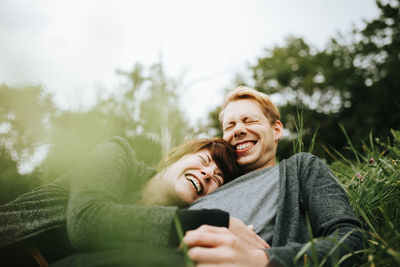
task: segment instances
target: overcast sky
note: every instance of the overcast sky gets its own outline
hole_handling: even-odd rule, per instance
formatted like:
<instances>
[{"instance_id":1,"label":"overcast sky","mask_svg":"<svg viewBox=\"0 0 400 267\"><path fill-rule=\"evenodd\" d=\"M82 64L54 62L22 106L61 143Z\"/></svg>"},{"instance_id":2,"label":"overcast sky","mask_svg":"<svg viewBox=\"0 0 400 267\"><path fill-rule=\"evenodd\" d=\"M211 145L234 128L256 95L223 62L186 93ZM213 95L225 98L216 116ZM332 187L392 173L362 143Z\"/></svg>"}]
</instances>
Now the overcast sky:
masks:
<instances>
[{"instance_id":1,"label":"overcast sky","mask_svg":"<svg viewBox=\"0 0 400 267\"><path fill-rule=\"evenodd\" d=\"M238 73L246 74L247 67L263 54L264 49L283 43L288 35L302 37L311 45L321 48L339 31L345 34L354 26L361 26L364 18L368 20L379 15L374 0L206 0L199 1L183 0L115 0L111 1L99 0L0 0L0 82L13 86L18 85L39 84L54 95L57 104L64 109L93 105L95 91L100 87L109 93L121 84L121 77L114 73L116 69L129 71L137 62L148 66L159 61L160 55L167 74L174 78L181 78L185 89L181 96L182 107L192 122L205 117L208 111L221 103L223 89L231 85L232 78Z\"/></svg>"}]
</instances>

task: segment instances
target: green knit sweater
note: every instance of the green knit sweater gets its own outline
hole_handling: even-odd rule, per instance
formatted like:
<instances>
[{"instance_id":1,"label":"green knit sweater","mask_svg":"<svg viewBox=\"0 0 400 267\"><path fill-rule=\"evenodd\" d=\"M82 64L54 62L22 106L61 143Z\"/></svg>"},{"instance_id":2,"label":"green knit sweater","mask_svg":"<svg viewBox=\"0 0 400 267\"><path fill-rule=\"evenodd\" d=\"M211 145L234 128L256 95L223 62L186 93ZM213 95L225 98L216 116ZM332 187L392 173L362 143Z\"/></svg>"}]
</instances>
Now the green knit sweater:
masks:
<instances>
[{"instance_id":1,"label":"green knit sweater","mask_svg":"<svg viewBox=\"0 0 400 267\"><path fill-rule=\"evenodd\" d=\"M40 249L53 247L62 240L70 244L63 244L63 248L72 246L76 251L92 251L124 246L130 243L137 243L154 246L168 246L173 241L177 242L173 217L174 218L178 207L152 206L139 206L134 203L141 198L140 192L147 181L156 174L155 170L146 166L143 162L137 160L134 152L125 139L118 137L112 137L97 146L73 168L67 173L51 183L37 188L0 207L0 249L1 255L10 254L7 249L15 244L26 243L32 244ZM221 211L207 211L205 217L203 212L182 211L178 213L183 222L188 222L183 227L187 229L193 229L204 223L224 226L228 226L229 215ZM191 217L196 218L198 222L194 223ZM42 244L35 243L38 239Z\"/></svg>"}]
</instances>

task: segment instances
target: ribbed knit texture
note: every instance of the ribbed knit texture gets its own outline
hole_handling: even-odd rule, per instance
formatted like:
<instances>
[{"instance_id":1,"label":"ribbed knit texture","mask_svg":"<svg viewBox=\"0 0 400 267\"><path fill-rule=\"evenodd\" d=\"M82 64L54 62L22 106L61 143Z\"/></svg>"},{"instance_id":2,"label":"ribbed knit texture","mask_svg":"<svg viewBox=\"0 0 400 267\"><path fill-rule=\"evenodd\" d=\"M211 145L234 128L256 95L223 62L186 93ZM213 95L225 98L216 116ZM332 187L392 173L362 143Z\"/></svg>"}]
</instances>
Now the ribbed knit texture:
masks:
<instances>
[{"instance_id":1,"label":"ribbed knit texture","mask_svg":"<svg viewBox=\"0 0 400 267\"><path fill-rule=\"evenodd\" d=\"M332 265L332 260L339 259L350 252L362 249L363 237L359 230L360 224L351 207L344 191L326 164L316 157L307 153L299 153L280 163L280 172L281 180L278 204L278 210L275 223L272 248L266 250L271 259L270 266L300 266L310 262L313 257L313 250L310 246L301 256L298 262L294 263L294 259L300 251L312 237L321 239L314 240L313 247L319 263L327 256L329 256L324 265L328 266ZM351 233L335 251L330 251L347 233ZM312 233L308 232L307 219L311 225ZM349 265L353 263L351 259L344 264Z\"/></svg>"},{"instance_id":2,"label":"ribbed knit texture","mask_svg":"<svg viewBox=\"0 0 400 267\"><path fill-rule=\"evenodd\" d=\"M144 163L137 160L131 148L124 139L116 137L97 146L88 157L83 160L73 173L70 196L67 213L67 228L69 237L73 246L80 251L95 250L122 246L126 243L137 242L144 244L166 246L168 242L169 234L172 228L176 207L158 207L136 206L126 201L135 199L132 195L140 195L140 190L149 178L156 174L153 170L148 168Z\"/></svg>"},{"instance_id":3,"label":"ribbed knit texture","mask_svg":"<svg viewBox=\"0 0 400 267\"><path fill-rule=\"evenodd\" d=\"M32 191L23 195L8 203L0 206L0 248L5 246L37 235L43 232L61 227L65 227L66 217L66 209L69 197L68 186L68 180L66 176L62 176L53 183L39 187Z\"/></svg>"}]
</instances>

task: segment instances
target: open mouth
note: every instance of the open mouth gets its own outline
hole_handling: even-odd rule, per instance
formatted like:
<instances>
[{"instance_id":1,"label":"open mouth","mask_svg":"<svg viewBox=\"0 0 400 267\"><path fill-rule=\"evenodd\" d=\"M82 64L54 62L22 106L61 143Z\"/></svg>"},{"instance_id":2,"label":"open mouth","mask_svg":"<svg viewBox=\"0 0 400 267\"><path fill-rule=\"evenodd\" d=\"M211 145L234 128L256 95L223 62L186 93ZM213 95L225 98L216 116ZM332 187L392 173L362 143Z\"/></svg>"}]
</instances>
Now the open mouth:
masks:
<instances>
[{"instance_id":1,"label":"open mouth","mask_svg":"<svg viewBox=\"0 0 400 267\"><path fill-rule=\"evenodd\" d=\"M199 195L201 195L203 190L201 183L200 183L196 177L191 174L185 174L185 178L191 183L193 187L195 192Z\"/></svg>"},{"instance_id":2,"label":"open mouth","mask_svg":"<svg viewBox=\"0 0 400 267\"><path fill-rule=\"evenodd\" d=\"M243 153L247 151L253 147L257 142L255 141L247 141L236 145L235 148L236 152L239 153Z\"/></svg>"}]
</instances>

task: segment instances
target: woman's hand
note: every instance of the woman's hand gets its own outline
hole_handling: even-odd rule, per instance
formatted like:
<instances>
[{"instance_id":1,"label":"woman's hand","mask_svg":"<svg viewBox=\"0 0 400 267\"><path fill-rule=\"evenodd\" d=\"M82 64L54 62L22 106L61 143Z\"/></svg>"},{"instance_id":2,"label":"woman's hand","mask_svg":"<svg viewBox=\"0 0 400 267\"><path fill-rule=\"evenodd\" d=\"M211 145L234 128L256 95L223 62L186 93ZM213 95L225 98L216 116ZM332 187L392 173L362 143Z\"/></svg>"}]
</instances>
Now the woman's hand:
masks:
<instances>
[{"instance_id":1,"label":"woman's hand","mask_svg":"<svg viewBox=\"0 0 400 267\"><path fill-rule=\"evenodd\" d=\"M255 248L261 249L270 248L269 244L265 241L258 235L254 232L254 227L251 225L248 226L238 219L230 216L229 221L229 230L249 245Z\"/></svg>"},{"instance_id":2,"label":"woman's hand","mask_svg":"<svg viewBox=\"0 0 400 267\"><path fill-rule=\"evenodd\" d=\"M229 230L225 227L218 227L207 225L203 225L195 230L187 231L183 240L189 248L188 255L194 262L196 267L209 266L230 266L228 267L238 266L242 267L247 266L252 267L261 266L266 266L269 261L269 257L265 250L269 245L254 232L251 226L246 226L243 222L238 219L230 217L230 221Z\"/></svg>"}]
</instances>

